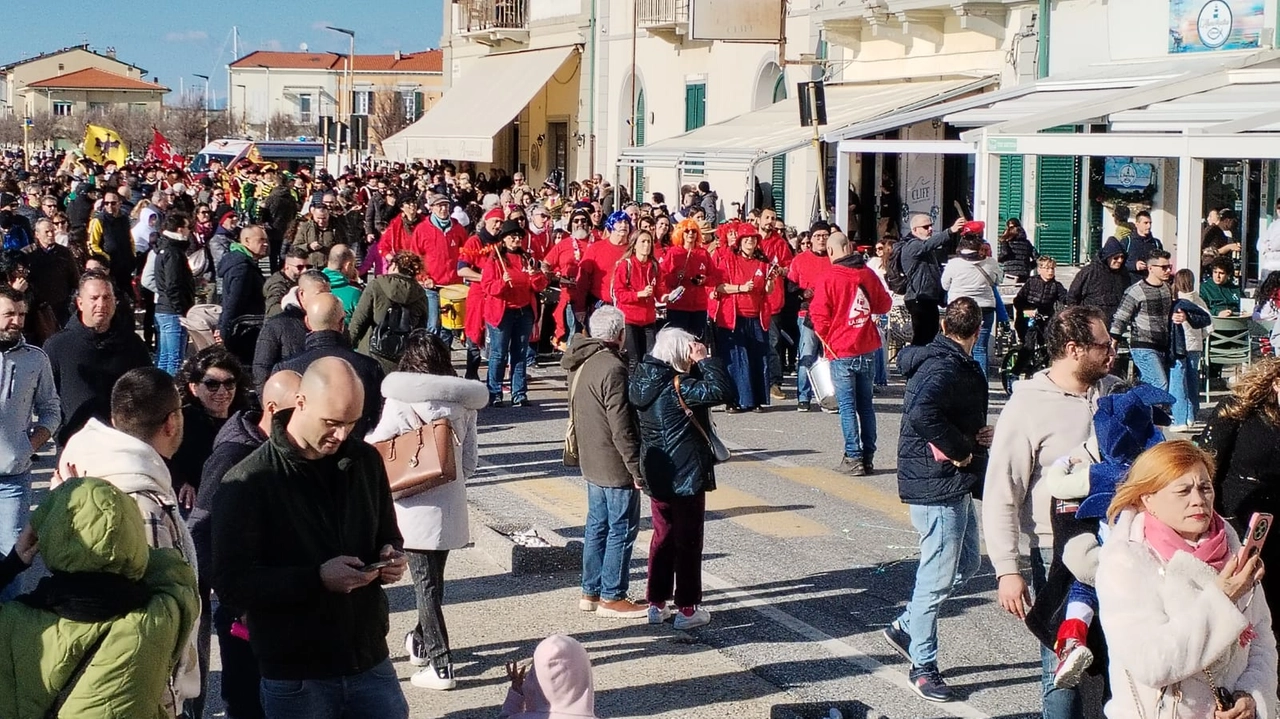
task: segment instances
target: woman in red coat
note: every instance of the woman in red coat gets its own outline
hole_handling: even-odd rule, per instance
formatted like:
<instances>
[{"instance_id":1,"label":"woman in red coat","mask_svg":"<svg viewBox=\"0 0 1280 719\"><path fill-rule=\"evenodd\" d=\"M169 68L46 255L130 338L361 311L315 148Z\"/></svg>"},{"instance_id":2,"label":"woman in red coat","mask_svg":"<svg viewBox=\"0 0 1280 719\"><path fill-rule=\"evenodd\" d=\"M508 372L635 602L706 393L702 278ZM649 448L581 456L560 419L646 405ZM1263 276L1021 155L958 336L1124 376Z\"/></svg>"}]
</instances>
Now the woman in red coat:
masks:
<instances>
[{"instance_id":1,"label":"woman in red coat","mask_svg":"<svg viewBox=\"0 0 1280 719\"><path fill-rule=\"evenodd\" d=\"M718 285L716 269L709 253L702 245L702 234L699 222L687 219L679 222L673 232L672 245L660 260L667 286L674 296L667 304L667 325L684 329L701 341L706 333L708 314L708 290Z\"/></svg>"},{"instance_id":2,"label":"woman in red coat","mask_svg":"<svg viewBox=\"0 0 1280 719\"><path fill-rule=\"evenodd\" d=\"M560 297L555 310L555 341L566 345L569 339L584 322L587 306L587 287L579 282L581 263L591 242L589 214L582 210L575 210L570 221L570 233L554 245L543 259L544 269L559 281Z\"/></svg>"},{"instance_id":3,"label":"woman in red coat","mask_svg":"<svg viewBox=\"0 0 1280 719\"><path fill-rule=\"evenodd\" d=\"M737 249L724 248L713 257L718 273L715 339L715 354L725 360L738 397L728 411L763 411L763 406L768 404L767 335L769 320L767 297L773 281L769 263L759 248L760 234L745 223L736 228Z\"/></svg>"},{"instance_id":4,"label":"woman in red coat","mask_svg":"<svg viewBox=\"0 0 1280 719\"><path fill-rule=\"evenodd\" d=\"M481 278L481 290L483 294L483 314L490 350L488 378L490 406L499 406L502 401L502 384L509 360L511 364L511 398L513 407L527 406L526 360L538 292L546 288L548 280L540 267L524 249L525 232L519 223L509 220L503 223L499 232L500 240L494 254L484 266Z\"/></svg>"},{"instance_id":5,"label":"woman in red coat","mask_svg":"<svg viewBox=\"0 0 1280 719\"><path fill-rule=\"evenodd\" d=\"M656 334L656 304L659 299L666 300L665 282L657 260L653 256L655 241L652 233L646 230L640 230L632 234L629 248L614 268L611 287L611 294L614 305L623 312L626 324L624 349L628 357L629 369L633 369L653 346Z\"/></svg>"}]
</instances>

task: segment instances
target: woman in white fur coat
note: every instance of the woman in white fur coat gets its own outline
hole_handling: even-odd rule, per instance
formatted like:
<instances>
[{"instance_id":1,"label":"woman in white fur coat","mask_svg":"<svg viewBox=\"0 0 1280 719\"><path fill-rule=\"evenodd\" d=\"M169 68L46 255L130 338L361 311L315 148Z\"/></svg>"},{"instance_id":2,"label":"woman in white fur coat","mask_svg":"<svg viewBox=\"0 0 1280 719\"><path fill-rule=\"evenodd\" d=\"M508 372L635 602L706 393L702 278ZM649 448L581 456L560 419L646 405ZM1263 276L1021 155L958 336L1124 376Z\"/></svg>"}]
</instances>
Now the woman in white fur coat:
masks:
<instances>
[{"instance_id":1,"label":"woman in white fur coat","mask_svg":"<svg viewBox=\"0 0 1280 719\"><path fill-rule=\"evenodd\" d=\"M1275 716L1277 703L1277 649L1267 602L1258 583L1263 569L1257 556L1242 562L1241 543L1235 532L1214 510L1213 459L1189 441L1163 441L1138 457L1109 507L1113 528L1100 552L1097 581L1100 620L1107 639L1110 683L1113 695L1104 708L1107 719L1268 719ZM1215 702L1216 687L1228 693L1227 710L1219 710Z\"/></svg>"},{"instance_id":2,"label":"woman in white fur coat","mask_svg":"<svg viewBox=\"0 0 1280 719\"><path fill-rule=\"evenodd\" d=\"M465 484L475 471L478 462L476 411L489 403L486 384L456 377L449 350L437 337L419 329L410 335L397 371L387 375L382 384L382 393L386 401L379 424L365 437L371 443L387 440L439 419L448 419L460 444L456 452L457 480L394 502L414 587L419 616L418 626L404 638L411 664L424 667L410 678L413 685L442 691L456 687L449 651L448 635L442 610L445 566L449 551L462 548L470 542Z\"/></svg>"}]
</instances>

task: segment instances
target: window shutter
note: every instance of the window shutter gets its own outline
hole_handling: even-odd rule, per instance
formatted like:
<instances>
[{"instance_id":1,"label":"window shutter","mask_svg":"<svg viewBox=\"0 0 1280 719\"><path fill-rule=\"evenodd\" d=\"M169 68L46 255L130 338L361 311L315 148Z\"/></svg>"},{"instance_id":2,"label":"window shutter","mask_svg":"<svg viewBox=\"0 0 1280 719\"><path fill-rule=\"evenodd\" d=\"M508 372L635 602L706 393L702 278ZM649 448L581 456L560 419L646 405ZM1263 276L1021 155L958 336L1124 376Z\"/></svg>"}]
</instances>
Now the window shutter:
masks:
<instances>
[{"instance_id":1,"label":"window shutter","mask_svg":"<svg viewBox=\"0 0 1280 719\"><path fill-rule=\"evenodd\" d=\"M786 167L787 167L786 154L772 157L770 194L772 206L777 216L785 220ZM773 93L773 100L776 103L787 99L787 91L784 74L780 74L775 82Z\"/></svg>"},{"instance_id":2,"label":"window shutter","mask_svg":"<svg viewBox=\"0 0 1280 719\"><path fill-rule=\"evenodd\" d=\"M1024 198L1023 190L1024 186L1024 155L1004 155L1000 157L999 180L999 203L998 207L999 231L1002 232L1008 220L1014 218L1021 220Z\"/></svg>"},{"instance_id":3,"label":"window shutter","mask_svg":"<svg viewBox=\"0 0 1280 719\"><path fill-rule=\"evenodd\" d=\"M415 121L421 118L424 113L424 96L422 92L416 91L414 93L414 107L413 120Z\"/></svg>"},{"instance_id":4,"label":"window shutter","mask_svg":"<svg viewBox=\"0 0 1280 719\"><path fill-rule=\"evenodd\" d=\"M633 119L635 136L635 146L640 147L645 145L647 111L645 93L641 89L636 96L636 114ZM633 195L637 198L643 198L645 190L644 185L644 169L641 165L633 169Z\"/></svg>"},{"instance_id":5,"label":"window shutter","mask_svg":"<svg viewBox=\"0 0 1280 719\"><path fill-rule=\"evenodd\" d=\"M1037 226L1034 233L1036 246L1040 254L1051 256L1061 263L1073 263L1077 260L1078 215L1077 211L1079 188L1080 163L1078 158L1065 156L1041 156L1038 160L1037 207Z\"/></svg>"}]
</instances>

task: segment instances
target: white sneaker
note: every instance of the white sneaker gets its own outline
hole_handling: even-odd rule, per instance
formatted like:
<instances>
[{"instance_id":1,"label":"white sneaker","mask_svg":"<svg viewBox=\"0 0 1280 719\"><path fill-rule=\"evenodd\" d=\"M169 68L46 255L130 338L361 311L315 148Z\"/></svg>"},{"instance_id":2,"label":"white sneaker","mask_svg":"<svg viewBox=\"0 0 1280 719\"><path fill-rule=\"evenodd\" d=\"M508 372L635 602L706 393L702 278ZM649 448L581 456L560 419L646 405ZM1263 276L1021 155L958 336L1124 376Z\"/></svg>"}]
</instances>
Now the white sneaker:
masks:
<instances>
[{"instance_id":1,"label":"white sneaker","mask_svg":"<svg viewBox=\"0 0 1280 719\"><path fill-rule=\"evenodd\" d=\"M697 607L692 615L687 616L682 612L676 612L673 627L678 630L686 630L707 625L711 619L709 612L701 607Z\"/></svg>"},{"instance_id":2,"label":"white sneaker","mask_svg":"<svg viewBox=\"0 0 1280 719\"><path fill-rule=\"evenodd\" d=\"M1186 433L1192 430L1189 425L1181 424L1174 424L1176 425L1171 425L1165 428L1167 431L1173 433Z\"/></svg>"},{"instance_id":3,"label":"white sneaker","mask_svg":"<svg viewBox=\"0 0 1280 719\"><path fill-rule=\"evenodd\" d=\"M437 668L433 663L428 663L424 668L417 672L410 678L410 682L416 687L441 691L450 690L456 688L456 681L453 676L451 664L446 663Z\"/></svg>"},{"instance_id":4,"label":"white sneaker","mask_svg":"<svg viewBox=\"0 0 1280 719\"><path fill-rule=\"evenodd\" d=\"M661 625L673 616L674 611L671 607L664 605L660 607L652 604L648 606L648 623L652 625Z\"/></svg>"},{"instance_id":5,"label":"white sneaker","mask_svg":"<svg viewBox=\"0 0 1280 719\"><path fill-rule=\"evenodd\" d=\"M428 660L425 654L425 647L415 632L412 631L406 634L405 641L405 650L408 656L409 663L413 666L423 667L428 665Z\"/></svg>"}]
</instances>

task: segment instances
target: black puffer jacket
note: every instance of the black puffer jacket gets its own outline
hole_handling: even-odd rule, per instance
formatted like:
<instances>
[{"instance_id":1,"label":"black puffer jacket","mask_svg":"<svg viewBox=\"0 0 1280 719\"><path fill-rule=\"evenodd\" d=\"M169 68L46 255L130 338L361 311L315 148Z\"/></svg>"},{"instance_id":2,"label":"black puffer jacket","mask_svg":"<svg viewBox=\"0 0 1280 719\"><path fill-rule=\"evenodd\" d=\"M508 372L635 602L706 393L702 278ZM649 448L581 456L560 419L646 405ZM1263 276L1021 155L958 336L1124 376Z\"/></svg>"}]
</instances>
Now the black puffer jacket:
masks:
<instances>
[{"instance_id":1,"label":"black puffer jacket","mask_svg":"<svg viewBox=\"0 0 1280 719\"><path fill-rule=\"evenodd\" d=\"M291 358L303 351L308 331L305 324L305 314L302 309L293 304L277 315L267 320L263 325L257 339L253 360L253 376L255 387L260 391L277 363Z\"/></svg>"},{"instance_id":2,"label":"black puffer jacket","mask_svg":"<svg viewBox=\"0 0 1280 719\"><path fill-rule=\"evenodd\" d=\"M195 281L186 254L190 245L189 241L177 239L162 233L154 250L157 254L155 272L156 292L156 312L162 314L174 314L184 317L195 303Z\"/></svg>"},{"instance_id":3,"label":"black puffer jacket","mask_svg":"<svg viewBox=\"0 0 1280 719\"><path fill-rule=\"evenodd\" d=\"M1019 230L1016 236L1008 240L1000 240L998 258L1005 273L1023 282L1027 280L1035 266L1036 254L1034 247L1027 237L1025 231Z\"/></svg>"},{"instance_id":4,"label":"black puffer jacket","mask_svg":"<svg viewBox=\"0 0 1280 719\"><path fill-rule=\"evenodd\" d=\"M640 362L630 382L629 397L638 414L638 424L641 446L640 462L643 488L649 495L660 500L692 496L715 489L714 457L710 446L684 412L675 393L676 371L668 364L648 355ZM692 411L697 422L705 431L710 425L710 407L725 403L732 395L732 387L726 368L719 358L707 358L694 366L689 373L680 377L681 396Z\"/></svg>"},{"instance_id":5,"label":"black puffer jacket","mask_svg":"<svg viewBox=\"0 0 1280 719\"><path fill-rule=\"evenodd\" d=\"M1127 255L1120 241L1112 237L1107 240L1097 258L1078 273L1074 279L1068 292L1067 304L1092 306L1102 310L1109 327L1125 292L1132 282L1132 276L1123 266L1117 270L1110 269L1109 260L1117 255Z\"/></svg>"},{"instance_id":6,"label":"black puffer jacket","mask_svg":"<svg viewBox=\"0 0 1280 719\"><path fill-rule=\"evenodd\" d=\"M987 451L976 443L977 432L987 424L988 389L986 380L976 361L956 342L940 334L930 344L922 347L906 347L899 353L898 368L908 379L904 401L904 413L898 447L898 484L901 501L913 505L935 505L951 502L968 494L983 481L988 458ZM928 444L933 445L949 458L960 460L972 455L973 461L961 469L950 462L936 461Z\"/></svg>"},{"instance_id":7,"label":"black puffer jacket","mask_svg":"<svg viewBox=\"0 0 1280 719\"><path fill-rule=\"evenodd\" d=\"M233 414L219 430L214 440L212 450L202 468L201 479L192 511L188 523L195 544L202 585L207 583L213 572L210 516L223 476L258 447L267 441L267 437L258 425L262 417L261 411L243 411Z\"/></svg>"}]
</instances>

